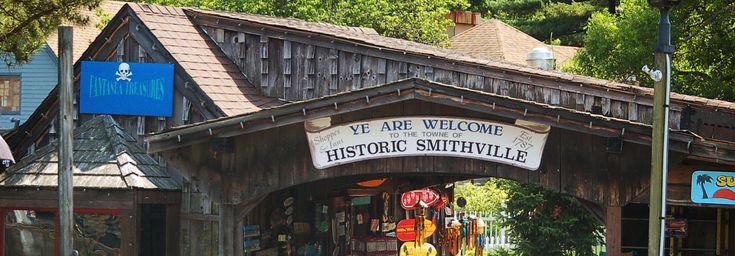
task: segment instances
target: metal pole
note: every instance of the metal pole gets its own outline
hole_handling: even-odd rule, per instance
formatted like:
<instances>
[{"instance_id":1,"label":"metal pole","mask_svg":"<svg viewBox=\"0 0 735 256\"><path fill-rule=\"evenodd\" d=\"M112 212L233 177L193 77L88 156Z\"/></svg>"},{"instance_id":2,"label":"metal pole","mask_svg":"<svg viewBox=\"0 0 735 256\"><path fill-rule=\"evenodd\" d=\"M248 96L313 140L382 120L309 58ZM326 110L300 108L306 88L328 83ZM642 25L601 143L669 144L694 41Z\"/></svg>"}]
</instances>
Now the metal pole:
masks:
<instances>
[{"instance_id":1,"label":"metal pole","mask_svg":"<svg viewBox=\"0 0 735 256\"><path fill-rule=\"evenodd\" d=\"M59 32L59 67L58 78L59 86L59 107L60 111L59 118L60 126L58 176L58 219L59 223L58 238L58 243L59 255L64 256L73 256L73 172L72 168L73 164L73 148L72 144L73 138L73 116L72 96L73 58L72 54L73 44L73 28L70 26L60 26L58 30Z\"/></svg>"},{"instance_id":2,"label":"metal pole","mask_svg":"<svg viewBox=\"0 0 735 256\"><path fill-rule=\"evenodd\" d=\"M660 8L660 15L658 31L658 45L655 54L656 67L661 69L663 79L655 82L654 87L653 118L651 172L650 188L649 231L648 256L663 256L665 251L664 242L665 240L663 235L666 215L666 190L668 166L668 151L669 117L671 58L674 48L670 43L670 32L669 11L667 7Z\"/></svg>"}]
</instances>

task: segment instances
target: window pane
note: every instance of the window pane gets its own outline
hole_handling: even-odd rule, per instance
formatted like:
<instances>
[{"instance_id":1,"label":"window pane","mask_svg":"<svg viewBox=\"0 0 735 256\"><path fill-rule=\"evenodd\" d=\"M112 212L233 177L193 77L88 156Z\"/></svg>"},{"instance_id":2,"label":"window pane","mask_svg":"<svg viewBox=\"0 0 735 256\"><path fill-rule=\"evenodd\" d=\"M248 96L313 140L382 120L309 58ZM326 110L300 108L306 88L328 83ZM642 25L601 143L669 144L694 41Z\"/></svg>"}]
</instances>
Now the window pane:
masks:
<instances>
[{"instance_id":1,"label":"window pane","mask_svg":"<svg viewBox=\"0 0 735 256\"><path fill-rule=\"evenodd\" d=\"M0 76L0 112L16 112L20 110L20 76Z\"/></svg>"},{"instance_id":2,"label":"window pane","mask_svg":"<svg viewBox=\"0 0 735 256\"><path fill-rule=\"evenodd\" d=\"M121 229L119 216L115 215L87 214L74 214L75 223L74 232L74 249L78 251L80 255L107 256L120 255L121 237Z\"/></svg>"},{"instance_id":3,"label":"window pane","mask_svg":"<svg viewBox=\"0 0 735 256\"><path fill-rule=\"evenodd\" d=\"M54 255L54 223L55 217L54 213L22 210L6 211L5 218L5 239L4 243L5 251L5 255L31 256L42 255Z\"/></svg>"}]
</instances>

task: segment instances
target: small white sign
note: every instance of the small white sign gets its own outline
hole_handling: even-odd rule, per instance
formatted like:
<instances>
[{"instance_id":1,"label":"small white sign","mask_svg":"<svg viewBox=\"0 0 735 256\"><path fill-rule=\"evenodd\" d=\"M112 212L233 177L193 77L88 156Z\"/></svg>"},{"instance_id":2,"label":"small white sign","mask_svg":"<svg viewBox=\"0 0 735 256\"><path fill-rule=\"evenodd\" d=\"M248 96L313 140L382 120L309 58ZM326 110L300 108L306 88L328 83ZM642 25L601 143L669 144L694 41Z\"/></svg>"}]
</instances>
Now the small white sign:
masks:
<instances>
[{"instance_id":1,"label":"small white sign","mask_svg":"<svg viewBox=\"0 0 735 256\"><path fill-rule=\"evenodd\" d=\"M470 158L502 163L534 171L539 168L545 143L550 129L544 125L528 123L523 127L511 124L462 118L446 117L416 116L407 117L378 119L354 122L331 127L329 120L320 119L306 122L305 127L314 166L319 169L370 159L411 156L444 156Z\"/></svg>"}]
</instances>

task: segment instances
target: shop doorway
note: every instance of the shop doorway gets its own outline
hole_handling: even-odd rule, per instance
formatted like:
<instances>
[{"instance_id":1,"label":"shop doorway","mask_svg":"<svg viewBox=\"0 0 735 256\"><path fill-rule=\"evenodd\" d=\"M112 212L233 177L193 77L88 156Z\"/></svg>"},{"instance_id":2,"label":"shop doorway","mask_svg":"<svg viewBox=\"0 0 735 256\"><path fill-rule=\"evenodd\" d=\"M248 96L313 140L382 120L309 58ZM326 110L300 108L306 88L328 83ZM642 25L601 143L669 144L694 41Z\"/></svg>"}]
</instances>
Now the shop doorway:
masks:
<instances>
[{"instance_id":1,"label":"shop doorway","mask_svg":"<svg viewBox=\"0 0 735 256\"><path fill-rule=\"evenodd\" d=\"M166 205L160 204L141 204L141 211L140 242L140 255L145 256L155 256L166 255Z\"/></svg>"}]
</instances>

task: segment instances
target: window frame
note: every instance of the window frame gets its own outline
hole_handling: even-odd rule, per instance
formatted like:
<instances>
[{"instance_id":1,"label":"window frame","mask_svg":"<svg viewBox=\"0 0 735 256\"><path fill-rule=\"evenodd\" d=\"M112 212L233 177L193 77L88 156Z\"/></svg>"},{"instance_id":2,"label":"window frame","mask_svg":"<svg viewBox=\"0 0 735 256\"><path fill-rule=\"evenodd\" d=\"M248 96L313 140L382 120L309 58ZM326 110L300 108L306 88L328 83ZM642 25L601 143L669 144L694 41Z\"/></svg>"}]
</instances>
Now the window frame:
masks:
<instances>
[{"instance_id":1,"label":"window frame","mask_svg":"<svg viewBox=\"0 0 735 256\"><path fill-rule=\"evenodd\" d=\"M0 73L0 80L4 77L17 77L18 79L18 110L16 111L4 111L1 106L0 109L0 114L15 115L20 115L21 111L22 99L22 93L23 83L22 74L20 73Z\"/></svg>"},{"instance_id":2,"label":"window frame","mask_svg":"<svg viewBox=\"0 0 735 256\"><path fill-rule=\"evenodd\" d=\"M58 214L58 208L36 207L0 207L0 216L3 216L0 219L0 228L3 228L0 231L0 256L6 256L5 253L4 242L5 244L5 214L9 211L18 210L22 210L42 212L49 212L54 214L56 220L54 226L54 256L59 256L58 247L58 243L59 239L58 234L59 225ZM74 208L73 211L74 214L91 214L114 215L122 216L124 210L120 209L92 208Z\"/></svg>"}]
</instances>

